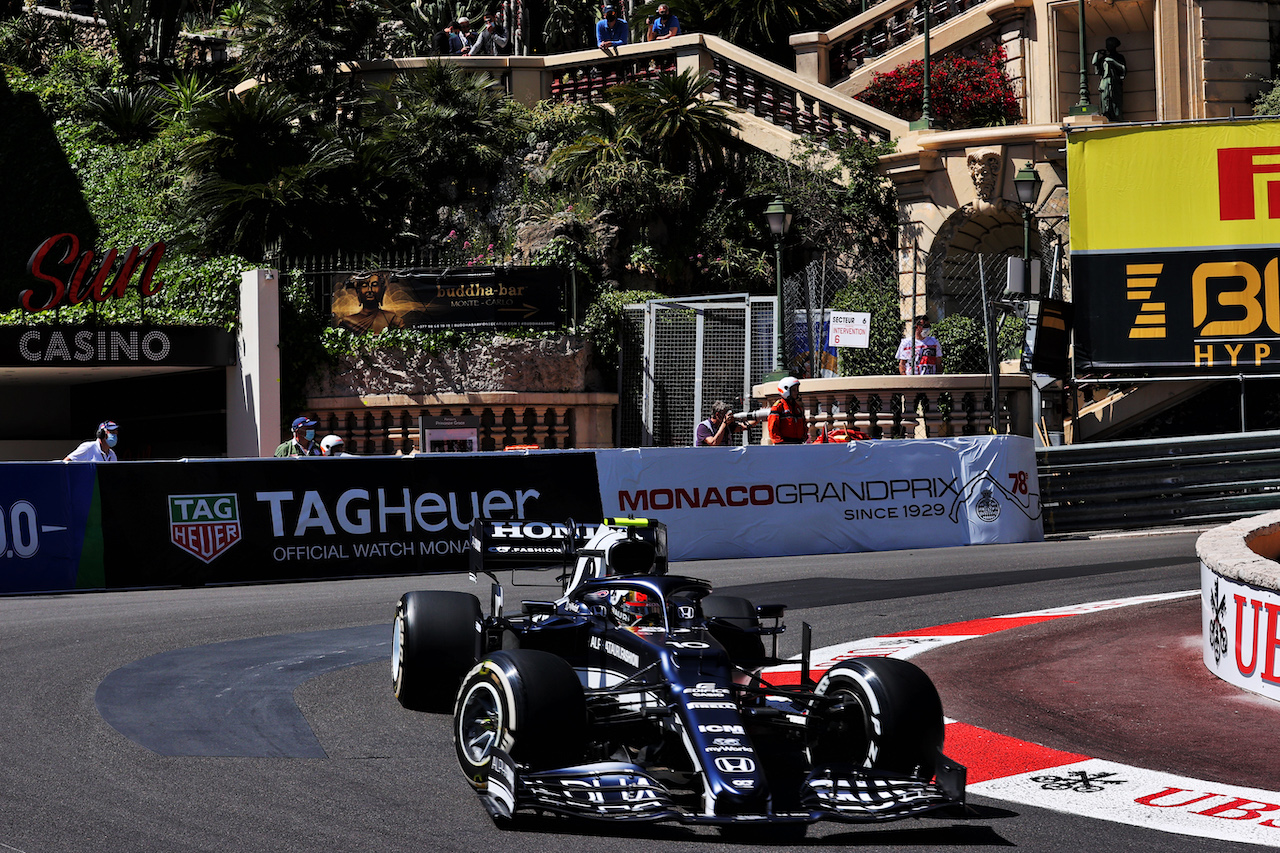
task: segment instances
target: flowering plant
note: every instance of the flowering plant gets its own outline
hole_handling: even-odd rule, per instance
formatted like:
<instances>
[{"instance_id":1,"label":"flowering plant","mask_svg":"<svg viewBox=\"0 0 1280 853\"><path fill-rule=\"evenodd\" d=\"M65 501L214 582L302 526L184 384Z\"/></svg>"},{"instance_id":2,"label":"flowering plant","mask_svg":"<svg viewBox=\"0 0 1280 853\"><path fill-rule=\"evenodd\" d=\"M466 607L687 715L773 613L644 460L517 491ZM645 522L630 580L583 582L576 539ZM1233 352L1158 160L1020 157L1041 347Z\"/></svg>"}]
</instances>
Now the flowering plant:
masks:
<instances>
[{"instance_id":1,"label":"flowering plant","mask_svg":"<svg viewBox=\"0 0 1280 853\"><path fill-rule=\"evenodd\" d=\"M1022 119L1019 101L1005 67L1007 55L1002 46L971 58L953 54L934 57L931 62L930 103L934 127L941 129L998 126L1016 123ZM923 111L923 61L915 60L888 72L875 74L870 85L855 97L871 106L910 121L919 120Z\"/></svg>"}]
</instances>

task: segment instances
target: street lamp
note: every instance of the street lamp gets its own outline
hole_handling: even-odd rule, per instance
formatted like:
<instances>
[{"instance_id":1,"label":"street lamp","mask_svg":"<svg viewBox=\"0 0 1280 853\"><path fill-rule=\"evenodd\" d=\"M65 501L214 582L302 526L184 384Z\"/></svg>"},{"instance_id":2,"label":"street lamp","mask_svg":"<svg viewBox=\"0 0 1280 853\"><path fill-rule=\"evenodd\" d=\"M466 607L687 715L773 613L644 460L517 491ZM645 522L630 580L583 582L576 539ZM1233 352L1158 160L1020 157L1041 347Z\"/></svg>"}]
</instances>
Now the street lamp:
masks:
<instances>
[{"instance_id":1,"label":"street lamp","mask_svg":"<svg viewBox=\"0 0 1280 853\"><path fill-rule=\"evenodd\" d=\"M1089 115L1096 114L1096 109L1091 105L1089 97L1086 46L1085 15L1085 0L1078 0L1078 4L1079 74L1079 101L1070 109L1069 114L1074 115Z\"/></svg>"},{"instance_id":2,"label":"street lamp","mask_svg":"<svg viewBox=\"0 0 1280 853\"><path fill-rule=\"evenodd\" d=\"M920 119L909 124L909 130L932 130L931 100L931 67L930 34L930 5L933 0L923 0L923 48L924 54L922 72L923 77L922 94L922 114Z\"/></svg>"},{"instance_id":3,"label":"street lamp","mask_svg":"<svg viewBox=\"0 0 1280 853\"><path fill-rule=\"evenodd\" d=\"M1033 209L1039 197L1043 181L1036 170L1033 162L1027 161L1023 167L1018 171L1013 179L1017 196L1022 208L1024 231L1023 260L1024 273L1023 280L1023 291L1030 295L1033 291L1031 280L1030 236L1030 222Z\"/></svg>"},{"instance_id":4,"label":"street lamp","mask_svg":"<svg viewBox=\"0 0 1280 853\"><path fill-rule=\"evenodd\" d=\"M782 250L783 240L789 229L792 221L792 207L780 196L775 196L765 211L765 216L774 239L776 257L775 261L777 294L777 307L778 345L775 376L766 377L766 381L773 381L786 375L785 358L785 332L783 302L783 289Z\"/></svg>"}]
</instances>

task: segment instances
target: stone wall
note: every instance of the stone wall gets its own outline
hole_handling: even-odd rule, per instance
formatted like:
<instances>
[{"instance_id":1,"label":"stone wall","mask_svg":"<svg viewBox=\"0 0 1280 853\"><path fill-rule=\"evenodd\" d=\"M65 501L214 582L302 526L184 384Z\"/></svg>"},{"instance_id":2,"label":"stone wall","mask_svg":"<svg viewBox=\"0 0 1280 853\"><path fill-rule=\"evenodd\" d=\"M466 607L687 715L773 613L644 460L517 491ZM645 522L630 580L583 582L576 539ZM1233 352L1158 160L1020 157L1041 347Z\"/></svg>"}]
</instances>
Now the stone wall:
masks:
<instances>
[{"instance_id":1,"label":"stone wall","mask_svg":"<svg viewBox=\"0 0 1280 853\"><path fill-rule=\"evenodd\" d=\"M399 350L378 351L362 357L346 357L335 367L324 370L308 385L307 398L346 398L376 395L400 395L412 397L450 393L477 393L519 389L525 393L579 392L598 388L598 376L592 368L592 346L587 340L575 336L535 339L515 339L497 336L490 341L476 344L464 349L432 354Z\"/></svg>"}]
</instances>

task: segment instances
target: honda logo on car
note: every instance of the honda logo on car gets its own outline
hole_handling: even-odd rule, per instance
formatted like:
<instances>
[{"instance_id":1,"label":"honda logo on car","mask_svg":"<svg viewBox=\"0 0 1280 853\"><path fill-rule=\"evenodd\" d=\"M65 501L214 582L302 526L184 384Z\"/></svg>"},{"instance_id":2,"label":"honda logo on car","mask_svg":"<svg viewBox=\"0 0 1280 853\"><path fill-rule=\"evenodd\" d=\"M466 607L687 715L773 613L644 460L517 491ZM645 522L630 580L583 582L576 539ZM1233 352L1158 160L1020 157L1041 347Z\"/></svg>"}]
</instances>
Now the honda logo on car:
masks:
<instances>
[{"instance_id":1,"label":"honda logo on car","mask_svg":"<svg viewBox=\"0 0 1280 853\"><path fill-rule=\"evenodd\" d=\"M752 758L746 757L739 757L723 756L715 759L715 765L721 772L743 774L755 772L756 766L755 762Z\"/></svg>"},{"instance_id":2,"label":"honda logo on car","mask_svg":"<svg viewBox=\"0 0 1280 853\"><path fill-rule=\"evenodd\" d=\"M233 494L207 494L203 495L168 495L169 506L170 538L173 544L207 564L240 541L242 532L239 517L237 496Z\"/></svg>"}]
</instances>

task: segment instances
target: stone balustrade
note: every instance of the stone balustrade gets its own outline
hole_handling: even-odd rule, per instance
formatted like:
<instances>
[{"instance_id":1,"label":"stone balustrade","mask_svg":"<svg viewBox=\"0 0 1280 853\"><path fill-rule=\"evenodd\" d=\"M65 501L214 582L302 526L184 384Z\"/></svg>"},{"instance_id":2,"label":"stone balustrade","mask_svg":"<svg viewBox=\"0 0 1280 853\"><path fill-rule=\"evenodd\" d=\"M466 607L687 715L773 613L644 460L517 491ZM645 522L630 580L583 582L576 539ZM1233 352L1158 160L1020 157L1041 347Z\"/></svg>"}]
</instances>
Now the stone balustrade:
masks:
<instances>
[{"instance_id":1,"label":"stone balustrade","mask_svg":"<svg viewBox=\"0 0 1280 853\"><path fill-rule=\"evenodd\" d=\"M946 374L934 376L872 376L801 380L801 398L805 408L811 436L818 437L823 431L853 427L873 438L931 438L989 434L993 424L990 374ZM999 383L1000 433L1032 436L1031 379L1023 374L1001 374ZM779 398L774 384L763 384L752 387L753 398L769 407Z\"/></svg>"},{"instance_id":2,"label":"stone balustrade","mask_svg":"<svg viewBox=\"0 0 1280 853\"><path fill-rule=\"evenodd\" d=\"M614 409L619 401L616 394L586 392L560 393L484 392L419 396L371 395L353 398L312 398L307 402L318 421L317 436L334 433L344 437L348 452L360 455L405 455L419 450L419 416L479 417L478 450L499 451L513 445L533 445L546 449L612 447Z\"/></svg>"}]
</instances>

